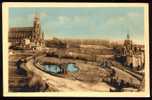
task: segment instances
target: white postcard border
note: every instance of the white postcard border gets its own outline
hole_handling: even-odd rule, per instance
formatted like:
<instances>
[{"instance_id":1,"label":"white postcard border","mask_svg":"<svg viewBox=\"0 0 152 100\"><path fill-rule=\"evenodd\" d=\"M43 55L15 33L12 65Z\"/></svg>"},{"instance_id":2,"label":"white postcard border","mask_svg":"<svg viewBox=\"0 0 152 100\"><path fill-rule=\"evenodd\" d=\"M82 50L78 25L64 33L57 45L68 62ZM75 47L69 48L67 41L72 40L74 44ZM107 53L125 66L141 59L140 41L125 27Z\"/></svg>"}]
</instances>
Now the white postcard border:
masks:
<instances>
[{"instance_id":1,"label":"white postcard border","mask_svg":"<svg viewBox=\"0 0 152 100\"><path fill-rule=\"evenodd\" d=\"M3 6L3 14L2 18L3 28L3 94L4 96L23 97L34 97L32 96L41 97L149 97L150 95L150 86L149 82L150 82L149 78L150 74L149 69L149 25L148 4L146 3L15 3L11 2L9 3L3 3L2 8ZM144 30L145 52L145 92L27 92L29 93L23 92L16 92L18 93L8 91L8 28L9 21L8 16L9 8L11 7L144 7Z\"/></svg>"}]
</instances>

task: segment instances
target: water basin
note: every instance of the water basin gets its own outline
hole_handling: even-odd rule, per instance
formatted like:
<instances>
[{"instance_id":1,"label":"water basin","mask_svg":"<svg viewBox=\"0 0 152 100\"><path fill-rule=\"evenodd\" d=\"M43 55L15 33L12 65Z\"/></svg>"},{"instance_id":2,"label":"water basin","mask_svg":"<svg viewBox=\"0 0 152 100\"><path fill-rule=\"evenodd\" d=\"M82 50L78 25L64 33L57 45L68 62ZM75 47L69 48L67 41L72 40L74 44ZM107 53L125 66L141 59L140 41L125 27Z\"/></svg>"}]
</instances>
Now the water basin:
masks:
<instances>
[{"instance_id":1,"label":"water basin","mask_svg":"<svg viewBox=\"0 0 152 100\"><path fill-rule=\"evenodd\" d=\"M78 67L74 64L67 64L66 69L68 72L77 72L79 70Z\"/></svg>"},{"instance_id":2,"label":"water basin","mask_svg":"<svg viewBox=\"0 0 152 100\"><path fill-rule=\"evenodd\" d=\"M70 63L71 64L67 64L61 67L60 65L53 64L49 64L43 65L45 70L46 71L50 73L56 74L63 73L65 69L67 72L76 72L80 69L74 64Z\"/></svg>"},{"instance_id":3,"label":"water basin","mask_svg":"<svg viewBox=\"0 0 152 100\"><path fill-rule=\"evenodd\" d=\"M58 65L52 64L48 64L50 65L44 65L45 70L51 73L56 73L56 74L62 71L62 68Z\"/></svg>"}]
</instances>

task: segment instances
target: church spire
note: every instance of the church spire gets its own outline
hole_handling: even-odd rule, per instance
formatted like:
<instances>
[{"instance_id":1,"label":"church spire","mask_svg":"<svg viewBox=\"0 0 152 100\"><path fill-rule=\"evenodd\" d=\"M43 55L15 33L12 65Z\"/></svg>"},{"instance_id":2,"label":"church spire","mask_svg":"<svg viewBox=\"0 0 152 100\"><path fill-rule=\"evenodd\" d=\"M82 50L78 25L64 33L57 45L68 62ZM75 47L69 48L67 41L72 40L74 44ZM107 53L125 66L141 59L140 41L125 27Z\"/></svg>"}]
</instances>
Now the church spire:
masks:
<instances>
[{"instance_id":1,"label":"church spire","mask_svg":"<svg viewBox=\"0 0 152 100\"><path fill-rule=\"evenodd\" d=\"M33 26L34 28L34 32L39 34L40 32L40 16L36 13L35 13Z\"/></svg>"},{"instance_id":2,"label":"church spire","mask_svg":"<svg viewBox=\"0 0 152 100\"><path fill-rule=\"evenodd\" d=\"M37 20L41 19L40 18L39 14L37 13L35 13L34 19Z\"/></svg>"},{"instance_id":3,"label":"church spire","mask_svg":"<svg viewBox=\"0 0 152 100\"><path fill-rule=\"evenodd\" d=\"M34 20L35 25L36 24L40 24L40 17L38 13L35 13Z\"/></svg>"},{"instance_id":4,"label":"church spire","mask_svg":"<svg viewBox=\"0 0 152 100\"><path fill-rule=\"evenodd\" d=\"M130 36L131 35L127 34L127 40L130 40Z\"/></svg>"}]
</instances>

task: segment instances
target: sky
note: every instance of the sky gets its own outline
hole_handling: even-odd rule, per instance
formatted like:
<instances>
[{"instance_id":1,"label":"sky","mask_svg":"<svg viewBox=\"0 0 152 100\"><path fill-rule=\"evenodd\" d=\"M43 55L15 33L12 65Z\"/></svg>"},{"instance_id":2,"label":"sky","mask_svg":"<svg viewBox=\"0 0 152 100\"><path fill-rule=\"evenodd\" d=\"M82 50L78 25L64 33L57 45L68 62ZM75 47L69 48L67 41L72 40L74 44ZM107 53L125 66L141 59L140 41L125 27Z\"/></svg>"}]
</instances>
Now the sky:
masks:
<instances>
[{"instance_id":1,"label":"sky","mask_svg":"<svg viewBox=\"0 0 152 100\"><path fill-rule=\"evenodd\" d=\"M99 39L118 40L122 40L126 39L126 35L130 33L130 38L134 40L136 42L143 43L144 39L144 9L141 7L135 7L137 8L131 7L114 7L116 8L108 7L88 8L69 8L63 7L65 8L9 8L9 27L26 27L33 26L34 15L39 13L41 22L41 28L42 30L45 34L45 39L48 39L53 37L62 38L84 39Z\"/></svg>"}]
</instances>

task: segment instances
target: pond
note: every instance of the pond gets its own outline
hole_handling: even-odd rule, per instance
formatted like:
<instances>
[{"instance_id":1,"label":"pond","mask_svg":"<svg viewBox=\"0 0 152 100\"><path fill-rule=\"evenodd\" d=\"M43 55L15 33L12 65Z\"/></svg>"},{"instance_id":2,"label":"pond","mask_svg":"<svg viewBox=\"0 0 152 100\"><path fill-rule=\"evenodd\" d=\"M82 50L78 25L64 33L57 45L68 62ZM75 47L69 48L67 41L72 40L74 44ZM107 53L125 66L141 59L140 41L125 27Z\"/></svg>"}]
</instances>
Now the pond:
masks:
<instances>
[{"instance_id":1,"label":"pond","mask_svg":"<svg viewBox=\"0 0 152 100\"><path fill-rule=\"evenodd\" d=\"M79 70L78 67L74 64L67 64L66 69L68 72L77 72Z\"/></svg>"},{"instance_id":2,"label":"pond","mask_svg":"<svg viewBox=\"0 0 152 100\"><path fill-rule=\"evenodd\" d=\"M45 70L52 73L58 73L62 71L62 67L61 69L60 66L54 64L50 64L48 65L44 65Z\"/></svg>"},{"instance_id":3,"label":"pond","mask_svg":"<svg viewBox=\"0 0 152 100\"><path fill-rule=\"evenodd\" d=\"M63 73L63 69L64 71L63 67L62 69L60 65L52 64L45 64L47 65L43 65L46 71L52 73L56 74ZM76 64L69 63L71 64L66 64L65 66L65 70L68 72L73 72L71 73L76 72L80 69L75 65Z\"/></svg>"}]
</instances>

